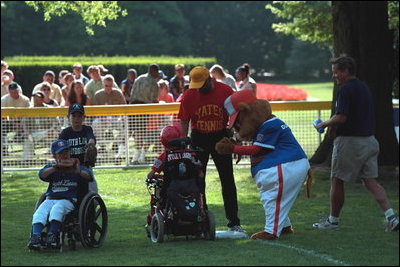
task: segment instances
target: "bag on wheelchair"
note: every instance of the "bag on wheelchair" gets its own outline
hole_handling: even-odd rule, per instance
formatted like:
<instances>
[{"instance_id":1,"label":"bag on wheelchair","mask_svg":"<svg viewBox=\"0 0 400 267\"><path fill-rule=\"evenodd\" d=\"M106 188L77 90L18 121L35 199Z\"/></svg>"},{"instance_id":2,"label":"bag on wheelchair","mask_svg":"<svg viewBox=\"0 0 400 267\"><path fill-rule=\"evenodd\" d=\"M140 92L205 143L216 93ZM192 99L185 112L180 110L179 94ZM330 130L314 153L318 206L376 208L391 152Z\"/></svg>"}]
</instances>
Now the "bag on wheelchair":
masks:
<instances>
[{"instance_id":1,"label":"bag on wheelchair","mask_svg":"<svg viewBox=\"0 0 400 267\"><path fill-rule=\"evenodd\" d=\"M180 160L168 163L167 172L169 181L167 191L167 196L173 208L174 215L184 221L191 221L193 222L198 220L201 210L201 198L196 167L191 161L186 159L184 160Z\"/></svg>"}]
</instances>

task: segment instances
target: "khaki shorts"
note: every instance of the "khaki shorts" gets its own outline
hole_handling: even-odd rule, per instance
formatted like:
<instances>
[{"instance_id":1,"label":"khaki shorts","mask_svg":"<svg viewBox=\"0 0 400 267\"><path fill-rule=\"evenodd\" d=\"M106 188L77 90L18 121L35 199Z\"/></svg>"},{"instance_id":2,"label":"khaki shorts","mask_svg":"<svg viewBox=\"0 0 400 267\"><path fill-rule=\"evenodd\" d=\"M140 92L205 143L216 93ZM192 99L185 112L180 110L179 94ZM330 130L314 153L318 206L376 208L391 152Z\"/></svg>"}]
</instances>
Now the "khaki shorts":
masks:
<instances>
[{"instance_id":1,"label":"khaki shorts","mask_svg":"<svg viewBox=\"0 0 400 267\"><path fill-rule=\"evenodd\" d=\"M378 178L378 166L377 159L379 152L379 144L374 136L361 137L347 136L340 136L335 138L333 147L331 171L331 177L335 177L347 182L354 181L358 178Z\"/></svg>"}]
</instances>

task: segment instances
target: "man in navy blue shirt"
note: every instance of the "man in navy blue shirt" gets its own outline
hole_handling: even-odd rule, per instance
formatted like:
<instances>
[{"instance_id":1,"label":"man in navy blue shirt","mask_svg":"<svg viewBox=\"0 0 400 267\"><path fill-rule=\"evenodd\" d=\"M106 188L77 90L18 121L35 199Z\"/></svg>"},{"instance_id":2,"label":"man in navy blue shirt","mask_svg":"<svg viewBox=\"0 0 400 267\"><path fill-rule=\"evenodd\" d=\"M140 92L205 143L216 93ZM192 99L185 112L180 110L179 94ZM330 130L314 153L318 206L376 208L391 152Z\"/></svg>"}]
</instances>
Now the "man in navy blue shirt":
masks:
<instances>
[{"instance_id":1,"label":"man in navy blue shirt","mask_svg":"<svg viewBox=\"0 0 400 267\"><path fill-rule=\"evenodd\" d=\"M374 136L375 132L373 102L370 90L365 83L362 82L355 77L356 69L354 58L343 55L331 60L333 77L340 86L336 104L336 113L328 120L315 125L316 129L328 127L328 135L334 139L334 144L332 156L330 200L330 214L328 218L324 219L318 223L314 223L313 227L319 229L335 229L339 228L339 218L340 212L344 204L344 182L353 181L360 177L362 182L384 212L387 222L386 231L396 231L399 227L399 220L392 209L384 189L376 180L378 176L378 166L377 159L379 152L379 144Z\"/></svg>"}]
</instances>

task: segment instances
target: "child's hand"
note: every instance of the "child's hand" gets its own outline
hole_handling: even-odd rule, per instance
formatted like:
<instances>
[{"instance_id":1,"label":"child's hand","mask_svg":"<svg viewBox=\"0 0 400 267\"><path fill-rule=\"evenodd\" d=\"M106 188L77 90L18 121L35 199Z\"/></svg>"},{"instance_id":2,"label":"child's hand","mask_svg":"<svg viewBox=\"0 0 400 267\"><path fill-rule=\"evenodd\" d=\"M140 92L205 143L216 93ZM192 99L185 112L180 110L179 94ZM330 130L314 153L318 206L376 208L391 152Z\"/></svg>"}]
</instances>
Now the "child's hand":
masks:
<instances>
[{"instance_id":1,"label":"child's hand","mask_svg":"<svg viewBox=\"0 0 400 267\"><path fill-rule=\"evenodd\" d=\"M79 160L76 158L72 158L70 159L66 159L58 161L57 162L54 166L56 168L67 168L74 167L78 166L79 168Z\"/></svg>"}]
</instances>

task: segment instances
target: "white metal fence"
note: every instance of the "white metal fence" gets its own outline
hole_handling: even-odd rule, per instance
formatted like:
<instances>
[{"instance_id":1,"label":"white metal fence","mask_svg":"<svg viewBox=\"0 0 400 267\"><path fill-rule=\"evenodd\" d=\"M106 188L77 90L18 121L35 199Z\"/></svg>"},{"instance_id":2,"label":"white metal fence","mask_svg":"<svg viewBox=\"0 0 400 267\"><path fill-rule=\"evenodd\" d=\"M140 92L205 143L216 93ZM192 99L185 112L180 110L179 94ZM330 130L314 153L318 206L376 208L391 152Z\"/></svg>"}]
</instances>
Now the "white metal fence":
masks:
<instances>
[{"instance_id":1,"label":"white metal fence","mask_svg":"<svg viewBox=\"0 0 400 267\"><path fill-rule=\"evenodd\" d=\"M115 168L148 166L153 163L155 157L160 154L163 148L159 140L159 134L161 129L172 122L177 121L177 113L179 109L179 103L168 104L127 105L111 106L85 106L86 115L85 124L92 126L97 139L98 155L96 168ZM69 125L67 118L67 108L2 108L1 131L1 171L28 170L35 170L39 169L52 160L50 145L58 136L62 129ZM271 102L273 113L287 123L309 157L317 148L321 141L321 137L312 125L312 121L319 117L323 120L330 118L330 102ZM144 164L135 164L131 161L134 153L138 148L138 143L143 143L146 155ZM242 163L249 163L248 157L243 157Z\"/></svg>"}]
</instances>

